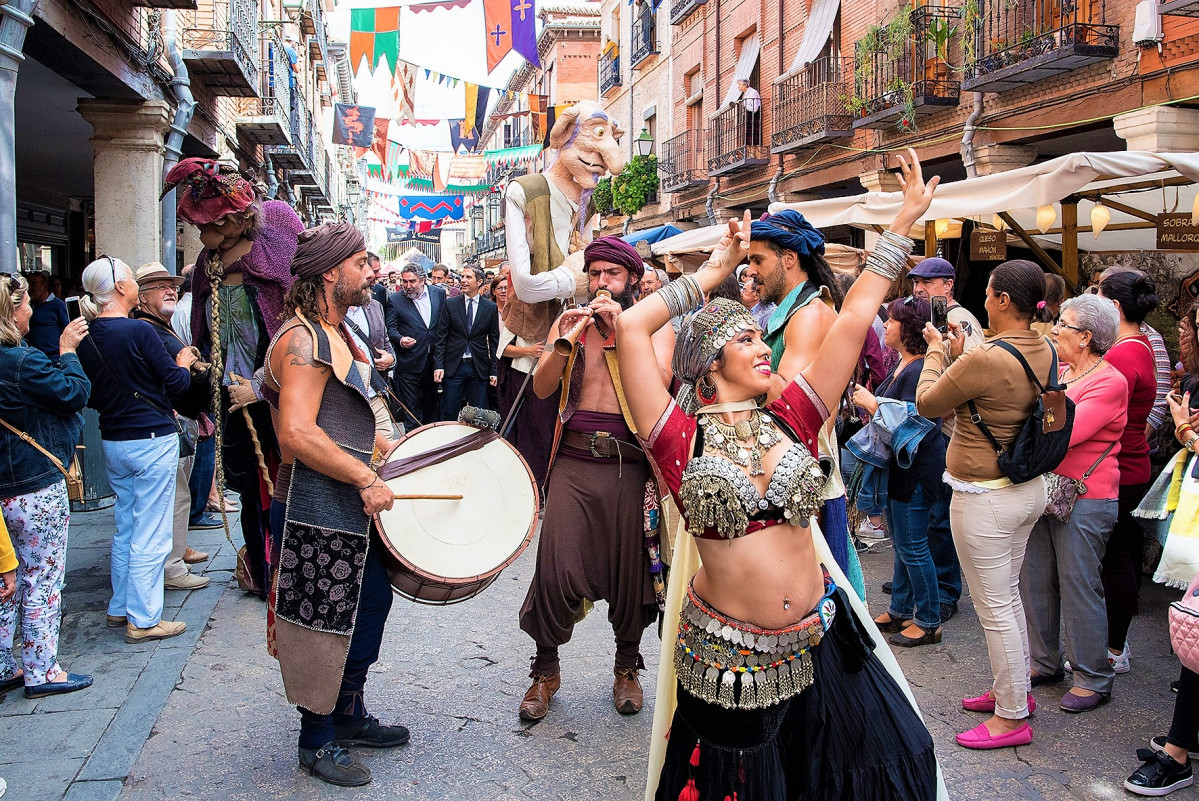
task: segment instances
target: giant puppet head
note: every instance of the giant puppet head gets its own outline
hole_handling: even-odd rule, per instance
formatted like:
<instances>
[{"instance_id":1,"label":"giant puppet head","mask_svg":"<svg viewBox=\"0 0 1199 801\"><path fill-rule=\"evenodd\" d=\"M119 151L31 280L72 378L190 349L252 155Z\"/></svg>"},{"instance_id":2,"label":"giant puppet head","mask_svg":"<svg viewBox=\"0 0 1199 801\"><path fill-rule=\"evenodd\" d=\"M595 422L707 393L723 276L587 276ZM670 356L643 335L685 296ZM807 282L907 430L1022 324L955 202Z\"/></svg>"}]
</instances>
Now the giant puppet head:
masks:
<instances>
[{"instance_id":1,"label":"giant puppet head","mask_svg":"<svg viewBox=\"0 0 1199 801\"><path fill-rule=\"evenodd\" d=\"M577 184L588 193L596 187L597 182L607 174L618 175L625 167L625 157L619 143L623 131L612 117L594 102L583 101L564 111L557 119L550 133L549 145L558 151L557 159L547 172Z\"/></svg>"}]
</instances>

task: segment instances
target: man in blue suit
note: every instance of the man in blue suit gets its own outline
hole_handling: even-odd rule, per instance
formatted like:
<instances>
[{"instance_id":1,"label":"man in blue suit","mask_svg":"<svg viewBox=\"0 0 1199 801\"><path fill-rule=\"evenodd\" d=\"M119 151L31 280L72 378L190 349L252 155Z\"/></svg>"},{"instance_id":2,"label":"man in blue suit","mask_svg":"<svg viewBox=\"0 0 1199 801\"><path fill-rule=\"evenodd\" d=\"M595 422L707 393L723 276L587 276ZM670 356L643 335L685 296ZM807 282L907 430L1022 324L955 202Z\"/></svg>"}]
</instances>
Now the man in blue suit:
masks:
<instances>
[{"instance_id":1,"label":"man in blue suit","mask_svg":"<svg viewBox=\"0 0 1199 801\"><path fill-rule=\"evenodd\" d=\"M482 296L480 291L486 275L479 266L469 266L463 269L461 280L462 295L447 300L440 319L434 343L434 381L445 384L441 413L444 420L455 420L464 405L487 408L487 386L497 384L499 321L498 308L494 302Z\"/></svg>"},{"instance_id":2,"label":"man in blue suit","mask_svg":"<svg viewBox=\"0 0 1199 801\"><path fill-rule=\"evenodd\" d=\"M442 287L426 284L426 270L433 262L418 251L413 250L401 256L400 289L390 295L385 310L388 333L396 355L393 382L395 393L407 409L401 411L406 431L440 419L438 388L433 380L433 339L447 298Z\"/></svg>"}]
</instances>

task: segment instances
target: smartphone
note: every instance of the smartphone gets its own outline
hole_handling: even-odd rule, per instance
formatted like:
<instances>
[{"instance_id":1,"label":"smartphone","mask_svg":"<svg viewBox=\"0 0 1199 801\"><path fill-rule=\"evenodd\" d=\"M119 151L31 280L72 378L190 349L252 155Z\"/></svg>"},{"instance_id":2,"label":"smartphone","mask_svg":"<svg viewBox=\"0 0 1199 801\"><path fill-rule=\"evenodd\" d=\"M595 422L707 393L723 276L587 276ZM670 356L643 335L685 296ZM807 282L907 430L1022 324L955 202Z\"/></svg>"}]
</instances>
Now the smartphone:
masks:
<instances>
[{"instance_id":1,"label":"smartphone","mask_svg":"<svg viewBox=\"0 0 1199 801\"><path fill-rule=\"evenodd\" d=\"M65 298L65 303L68 311L69 317L72 320L76 319L82 316L80 305L80 298L75 296Z\"/></svg>"},{"instance_id":2,"label":"smartphone","mask_svg":"<svg viewBox=\"0 0 1199 801\"><path fill-rule=\"evenodd\" d=\"M931 321L934 327L942 333L948 333L947 301L945 297L933 296L931 299Z\"/></svg>"}]
</instances>

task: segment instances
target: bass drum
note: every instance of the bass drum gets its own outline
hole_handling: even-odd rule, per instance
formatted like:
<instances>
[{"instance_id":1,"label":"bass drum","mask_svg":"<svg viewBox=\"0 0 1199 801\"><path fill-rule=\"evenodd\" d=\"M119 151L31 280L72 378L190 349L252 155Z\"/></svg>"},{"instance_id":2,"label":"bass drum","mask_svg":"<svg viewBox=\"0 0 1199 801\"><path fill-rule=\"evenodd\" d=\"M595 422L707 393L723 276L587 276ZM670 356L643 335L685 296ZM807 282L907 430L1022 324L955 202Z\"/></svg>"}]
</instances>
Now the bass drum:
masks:
<instances>
[{"instance_id":1,"label":"bass drum","mask_svg":"<svg viewBox=\"0 0 1199 801\"><path fill-rule=\"evenodd\" d=\"M530 543L538 518L539 494L532 475L522 456L505 440L496 436L479 448L385 481L394 494L462 494L462 500L396 500L392 509L380 512L377 517L386 553L384 558L393 588L399 594L418 603L443 606L472 598L494 582L502 570L514 562ZM456 422L441 422L424 425L407 435L388 458L388 463L416 456L480 431L476 428Z\"/></svg>"}]
</instances>

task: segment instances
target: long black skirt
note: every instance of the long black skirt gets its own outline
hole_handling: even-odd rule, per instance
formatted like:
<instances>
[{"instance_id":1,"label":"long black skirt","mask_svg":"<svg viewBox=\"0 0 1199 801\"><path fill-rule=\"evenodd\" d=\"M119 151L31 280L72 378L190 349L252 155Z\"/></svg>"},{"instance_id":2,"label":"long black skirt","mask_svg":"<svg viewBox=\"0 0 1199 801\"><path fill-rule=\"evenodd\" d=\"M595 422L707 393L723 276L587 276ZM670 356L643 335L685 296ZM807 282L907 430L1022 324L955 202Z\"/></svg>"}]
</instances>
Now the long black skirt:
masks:
<instances>
[{"instance_id":1,"label":"long black skirt","mask_svg":"<svg viewBox=\"0 0 1199 801\"><path fill-rule=\"evenodd\" d=\"M931 736L900 688L868 646L869 637L855 617L842 590L837 590L837 611L832 627L813 652L815 683L802 693L764 710L730 710L704 702L678 687L678 701L656 797L657 801L803 801L933 801L936 797L936 763Z\"/></svg>"}]
</instances>

